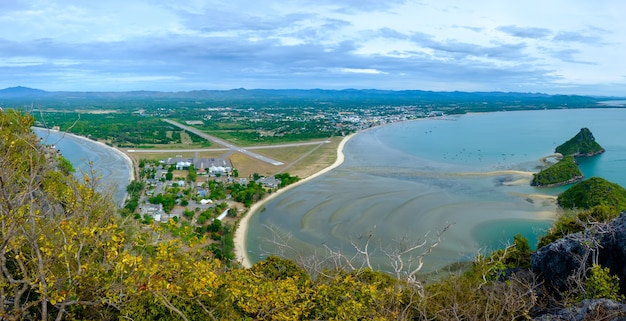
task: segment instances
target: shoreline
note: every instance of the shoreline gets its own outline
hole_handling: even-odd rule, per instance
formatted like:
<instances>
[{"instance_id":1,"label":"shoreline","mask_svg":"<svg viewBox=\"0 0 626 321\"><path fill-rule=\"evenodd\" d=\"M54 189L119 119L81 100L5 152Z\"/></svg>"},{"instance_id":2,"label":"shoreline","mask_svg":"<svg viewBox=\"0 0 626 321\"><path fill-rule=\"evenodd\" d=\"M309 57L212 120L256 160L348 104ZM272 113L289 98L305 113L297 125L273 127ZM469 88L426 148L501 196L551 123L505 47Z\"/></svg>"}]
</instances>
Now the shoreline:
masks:
<instances>
[{"instance_id":1,"label":"shoreline","mask_svg":"<svg viewBox=\"0 0 626 321\"><path fill-rule=\"evenodd\" d=\"M252 206L244 216L239 220L233 240L234 244L234 248L235 260L241 264L245 268L250 268L252 265L248 255L246 244L246 236L250 218L258 212L269 201L281 194L312 179L324 174L344 163L344 159L343 149L345 145L356 133L352 133L342 139L337 148L337 158L333 164L321 170L314 174L302 179L295 183L280 189L274 192L269 196L252 205Z\"/></svg>"},{"instance_id":2,"label":"shoreline","mask_svg":"<svg viewBox=\"0 0 626 321\"><path fill-rule=\"evenodd\" d=\"M67 135L67 136L72 138L83 142L88 143L96 144L104 148L112 151L116 154L120 156L128 166L129 173L127 185L135 179L136 179L135 174L134 163L131 157L122 150L115 147L110 146L98 141L93 140L86 137L67 132L61 131L55 131L48 128L40 127L33 127L39 130L56 133L59 133L63 136ZM124 199L118 204L120 207L124 206L124 203L129 194L125 193Z\"/></svg>"}]
</instances>

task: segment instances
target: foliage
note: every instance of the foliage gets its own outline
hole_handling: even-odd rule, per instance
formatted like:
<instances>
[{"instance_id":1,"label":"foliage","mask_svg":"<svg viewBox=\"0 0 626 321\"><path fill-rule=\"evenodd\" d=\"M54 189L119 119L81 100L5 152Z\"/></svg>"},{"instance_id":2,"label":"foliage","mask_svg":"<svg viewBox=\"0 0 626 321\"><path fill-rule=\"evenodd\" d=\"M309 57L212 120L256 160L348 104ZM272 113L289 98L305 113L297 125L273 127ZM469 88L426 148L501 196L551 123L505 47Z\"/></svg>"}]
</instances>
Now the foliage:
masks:
<instances>
[{"instance_id":1,"label":"foliage","mask_svg":"<svg viewBox=\"0 0 626 321\"><path fill-rule=\"evenodd\" d=\"M111 199L97 193L93 181L79 182L63 171L29 131L33 118L26 115L0 112L0 219L0 301L0 319L31 320L69 319L86 320L499 320L529 320L532 309L538 305L538 287L533 279L515 275L503 281L503 269L527 265L530 251L527 239L516 235L513 246L486 257L478 258L468 273L446 276L421 288L410 282L368 269L356 268L350 271L325 267L313 275L291 261L272 256L246 270L233 263L233 226L214 220L207 230L222 234L219 242L208 244L187 221L151 225L149 230L133 221L120 219ZM605 297L619 300L618 279L601 267L593 267L586 284L586 297ZM577 215L577 220L610 219L616 210L608 205L601 205ZM257 184L248 184L229 191L257 196ZM132 195L141 189L137 181L126 190ZM223 186L216 183L215 188L224 192ZM173 235L173 240L162 235Z\"/></svg>"},{"instance_id":2,"label":"foliage","mask_svg":"<svg viewBox=\"0 0 626 321\"><path fill-rule=\"evenodd\" d=\"M485 275L479 273L474 274L452 275L427 286L424 295L414 307L414 314L425 320L528 320L532 309L537 305L538 298L534 294L539 286L532 279L528 279L515 275L506 282L496 281L487 281ZM489 271L492 262L478 261L479 266L473 271Z\"/></svg>"},{"instance_id":3,"label":"foliage","mask_svg":"<svg viewBox=\"0 0 626 321\"><path fill-rule=\"evenodd\" d=\"M163 210L167 213L168 213L173 209L176 204L176 195L171 193L168 193L164 194L159 194L148 199L151 204L162 204L163 206Z\"/></svg>"},{"instance_id":4,"label":"foliage","mask_svg":"<svg viewBox=\"0 0 626 321\"><path fill-rule=\"evenodd\" d=\"M573 180L582 179L583 175L575 161L574 156L566 156L555 164L533 175L531 186L553 186L572 182Z\"/></svg>"},{"instance_id":5,"label":"foliage","mask_svg":"<svg viewBox=\"0 0 626 321\"><path fill-rule=\"evenodd\" d=\"M571 155L574 156L587 156L594 155L605 151L595 140L594 136L588 128L582 128L575 136L561 145L556 147L555 151L565 156Z\"/></svg>"},{"instance_id":6,"label":"foliage","mask_svg":"<svg viewBox=\"0 0 626 321\"><path fill-rule=\"evenodd\" d=\"M542 247L551 243L565 236L566 235L583 231L586 225L593 222L598 222L603 223L611 221L619 215L620 211L613 207L606 205L597 205L589 209L576 211L574 210L567 211L560 215L554 224L554 226L543 236L539 239L538 247Z\"/></svg>"},{"instance_id":7,"label":"foliage","mask_svg":"<svg viewBox=\"0 0 626 321\"><path fill-rule=\"evenodd\" d=\"M591 268L589 277L585 280L585 291L584 295L581 295L579 299L581 301L584 299L591 299L604 298L616 301L624 301L624 296L620 294L619 281L619 277L611 274L608 268L604 268L598 264L594 264Z\"/></svg>"},{"instance_id":8,"label":"foliage","mask_svg":"<svg viewBox=\"0 0 626 321\"><path fill-rule=\"evenodd\" d=\"M254 181L250 181L245 185L237 183L232 184L229 188L230 193L235 201L242 202L244 206L249 207L256 201L261 199L265 193L265 189L261 184Z\"/></svg>"},{"instance_id":9,"label":"foliage","mask_svg":"<svg viewBox=\"0 0 626 321\"><path fill-rule=\"evenodd\" d=\"M292 176L288 174L290 173L280 173L282 174L278 174L274 175L275 178L280 180L281 182L279 186L281 188L294 183L300 180L301 179L297 176Z\"/></svg>"},{"instance_id":10,"label":"foliage","mask_svg":"<svg viewBox=\"0 0 626 321\"><path fill-rule=\"evenodd\" d=\"M571 187L567 190L559 195L557 199L558 204L563 208L570 209L576 208L581 209L588 209L598 205L606 205L614 208L619 212L626 210L626 190L618 184L610 182L598 177L592 177Z\"/></svg>"},{"instance_id":11,"label":"foliage","mask_svg":"<svg viewBox=\"0 0 626 321\"><path fill-rule=\"evenodd\" d=\"M62 156L59 156L57 159L59 168L62 173L66 175L68 175L75 172L75 170L73 166L69 160Z\"/></svg>"},{"instance_id":12,"label":"foliage","mask_svg":"<svg viewBox=\"0 0 626 321\"><path fill-rule=\"evenodd\" d=\"M37 120L43 125L49 128L53 126L59 126L62 130L78 134L82 136L109 141L114 145L121 147L146 147L156 144L164 145L162 144L181 143L179 134L178 137L166 134L176 129L176 128L158 118L150 117L145 117L138 114L127 112L117 112L105 114L66 112L41 113L37 115ZM190 134L195 145L205 147L211 144L197 135Z\"/></svg>"}]
</instances>

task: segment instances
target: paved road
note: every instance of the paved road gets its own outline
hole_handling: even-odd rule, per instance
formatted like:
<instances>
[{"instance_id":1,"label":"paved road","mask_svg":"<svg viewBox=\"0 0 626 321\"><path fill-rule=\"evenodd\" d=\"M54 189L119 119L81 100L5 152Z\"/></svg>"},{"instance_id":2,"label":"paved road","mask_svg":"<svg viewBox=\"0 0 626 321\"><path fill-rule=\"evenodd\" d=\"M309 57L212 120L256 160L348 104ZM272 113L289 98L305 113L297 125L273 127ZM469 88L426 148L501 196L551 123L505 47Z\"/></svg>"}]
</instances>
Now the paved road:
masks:
<instances>
[{"instance_id":1,"label":"paved road","mask_svg":"<svg viewBox=\"0 0 626 321\"><path fill-rule=\"evenodd\" d=\"M234 150L229 148L201 148L197 149L128 149L127 151L130 153L162 153L173 152L171 153L180 152L204 152L225 151ZM307 142L270 145L256 146L243 147L241 148L249 150L260 149L284 148L313 145L319 145L323 144L330 143L330 141L327 140L323 141Z\"/></svg>"},{"instance_id":2,"label":"paved road","mask_svg":"<svg viewBox=\"0 0 626 321\"><path fill-rule=\"evenodd\" d=\"M244 148L236 146L216 137L207 134L194 128L184 125L172 120L165 119L165 121L173 125L185 130L193 133L212 142L226 147L226 150L232 150L237 151L244 154L257 159L271 164L275 166L279 166L284 164L284 163L256 153L250 151Z\"/></svg>"}]
</instances>

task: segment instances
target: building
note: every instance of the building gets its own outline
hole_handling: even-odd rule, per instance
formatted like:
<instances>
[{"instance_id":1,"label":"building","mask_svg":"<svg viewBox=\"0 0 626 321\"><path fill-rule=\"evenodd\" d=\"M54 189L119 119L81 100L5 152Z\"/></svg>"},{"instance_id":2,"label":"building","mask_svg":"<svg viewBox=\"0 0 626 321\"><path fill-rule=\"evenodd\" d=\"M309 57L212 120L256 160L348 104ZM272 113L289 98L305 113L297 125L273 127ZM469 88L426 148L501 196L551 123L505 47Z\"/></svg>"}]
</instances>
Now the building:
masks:
<instances>
[{"instance_id":1,"label":"building","mask_svg":"<svg viewBox=\"0 0 626 321\"><path fill-rule=\"evenodd\" d=\"M259 179L255 182L262 184L264 187L271 188L277 188L280 186L281 182L281 180L274 177L263 177Z\"/></svg>"},{"instance_id":2,"label":"building","mask_svg":"<svg viewBox=\"0 0 626 321\"><path fill-rule=\"evenodd\" d=\"M203 171L201 170L207 171L211 174L226 174L230 173L232 169L228 161L224 159L220 158L187 158L177 157L173 158L169 158L160 162L170 166L175 165L177 170L187 170L192 165L196 170Z\"/></svg>"}]
</instances>

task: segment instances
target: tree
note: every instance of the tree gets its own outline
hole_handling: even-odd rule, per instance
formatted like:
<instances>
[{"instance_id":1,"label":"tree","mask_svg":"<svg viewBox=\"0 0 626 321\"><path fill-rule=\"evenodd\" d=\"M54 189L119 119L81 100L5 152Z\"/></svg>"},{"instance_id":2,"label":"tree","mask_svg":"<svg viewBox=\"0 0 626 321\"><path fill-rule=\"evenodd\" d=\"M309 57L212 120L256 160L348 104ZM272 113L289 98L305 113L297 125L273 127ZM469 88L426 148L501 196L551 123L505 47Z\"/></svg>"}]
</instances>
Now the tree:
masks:
<instances>
[{"instance_id":1,"label":"tree","mask_svg":"<svg viewBox=\"0 0 626 321\"><path fill-rule=\"evenodd\" d=\"M15 113L5 114L0 112L0 130L4 139L0 141L0 165L4 170L0 172L0 233L2 239L0 253L0 311L3 318L38 318L45 320L51 318L62 319L76 313L88 318L99 318L90 314L88 307L98 307L101 318L115 311L114 305L119 302L113 290L120 285L119 275L113 272L124 242L124 233L116 221L115 206L110 198L104 197L95 191L95 182L85 177L86 183L80 183L49 160L54 158L41 146L29 130L32 125L32 117Z\"/></svg>"}]
</instances>

